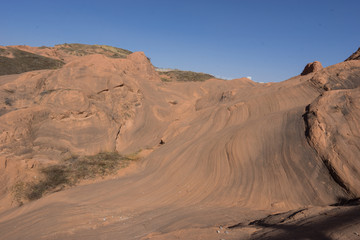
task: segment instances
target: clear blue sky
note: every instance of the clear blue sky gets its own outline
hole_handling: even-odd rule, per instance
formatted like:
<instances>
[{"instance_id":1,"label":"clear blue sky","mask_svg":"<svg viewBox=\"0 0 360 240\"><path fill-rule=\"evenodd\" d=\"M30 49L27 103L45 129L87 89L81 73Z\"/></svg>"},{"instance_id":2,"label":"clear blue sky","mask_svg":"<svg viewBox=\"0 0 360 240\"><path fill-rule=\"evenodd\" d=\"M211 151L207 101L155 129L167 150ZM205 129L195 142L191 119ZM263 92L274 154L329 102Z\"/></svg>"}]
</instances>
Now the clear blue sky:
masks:
<instances>
[{"instance_id":1,"label":"clear blue sky","mask_svg":"<svg viewBox=\"0 0 360 240\"><path fill-rule=\"evenodd\" d=\"M28 0L1 0L0 29L0 45L11 45L50 46L63 43L105 44L136 51L144 51L155 66L174 68L210 73L219 77L234 78L252 76L254 81L281 81L300 73L307 62L318 60L326 67L344 60L360 46L360 0L216 0L121 0L115 1L105 0L67 1L48 0L44 1Z\"/></svg>"}]
</instances>

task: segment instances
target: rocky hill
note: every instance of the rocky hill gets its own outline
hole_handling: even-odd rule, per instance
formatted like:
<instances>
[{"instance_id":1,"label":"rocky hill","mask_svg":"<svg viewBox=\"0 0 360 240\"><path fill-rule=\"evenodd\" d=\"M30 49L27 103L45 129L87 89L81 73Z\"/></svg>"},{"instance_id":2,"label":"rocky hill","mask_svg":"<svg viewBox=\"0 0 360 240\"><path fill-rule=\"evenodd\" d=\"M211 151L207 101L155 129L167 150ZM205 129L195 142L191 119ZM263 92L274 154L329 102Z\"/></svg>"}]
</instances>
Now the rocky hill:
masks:
<instances>
[{"instance_id":1,"label":"rocky hill","mask_svg":"<svg viewBox=\"0 0 360 240\"><path fill-rule=\"evenodd\" d=\"M293 238L295 232L306 238L313 232L319 239L353 237L360 224L359 219L350 211L359 211L356 199L360 197L359 156L360 61L346 61L326 68L309 66L309 70L284 82L260 84L244 78L227 81L206 76L198 82L177 73L166 77L156 70L144 53L138 52L133 53L105 47L84 47L80 45L59 45L52 48L11 47L65 63L61 68L30 71L20 74L0 76L0 231L4 239L99 239L183 239L270 239Z\"/></svg>"}]
</instances>

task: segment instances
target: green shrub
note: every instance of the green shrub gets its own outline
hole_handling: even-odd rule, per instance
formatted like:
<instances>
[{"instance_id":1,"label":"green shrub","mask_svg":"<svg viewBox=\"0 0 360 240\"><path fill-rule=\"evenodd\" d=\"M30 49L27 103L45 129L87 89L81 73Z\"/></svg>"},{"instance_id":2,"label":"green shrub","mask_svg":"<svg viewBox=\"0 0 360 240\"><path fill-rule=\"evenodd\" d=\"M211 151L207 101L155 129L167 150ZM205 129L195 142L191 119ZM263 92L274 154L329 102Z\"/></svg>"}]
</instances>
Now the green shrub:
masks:
<instances>
[{"instance_id":1,"label":"green shrub","mask_svg":"<svg viewBox=\"0 0 360 240\"><path fill-rule=\"evenodd\" d=\"M0 56L0 75L17 74L21 73L35 70L52 69L57 69L62 67L65 63L59 60L54 59L46 57L32 53L24 51L14 48L8 48L7 51L13 55L13 58L9 58L4 56Z\"/></svg>"},{"instance_id":2,"label":"green shrub","mask_svg":"<svg viewBox=\"0 0 360 240\"><path fill-rule=\"evenodd\" d=\"M131 51L124 49L114 47L105 45L96 45L80 44L76 43L68 44L64 44L56 45L56 48L60 49L69 54L77 56L83 56L91 54L102 54L109 57L116 58L126 58L129 54L133 53Z\"/></svg>"},{"instance_id":3,"label":"green shrub","mask_svg":"<svg viewBox=\"0 0 360 240\"><path fill-rule=\"evenodd\" d=\"M22 201L24 196L24 192L26 188L26 186L24 182L22 181L18 181L13 185L12 190L13 198L20 206L23 205L23 201Z\"/></svg>"},{"instance_id":4,"label":"green shrub","mask_svg":"<svg viewBox=\"0 0 360 240\"><path fill-rule=\"evenodd\" d=\"M214 78L214 76L209 74L194 72L190 71L172 70L171 71L159 72L158 72L160 76L162 75L168 77L161 77L161 80L164 81L181 81L185 82L196 81L201 81L199 82L205 81L209 79Z\"/></svg>"},{"instance_id":5,"label":"green shrub","mask_svg":"<svg viewBox=\"0 0 360 240\"><path fill-rule=\"evenodd\" d=\"M25 184L21 182L17 183L13 188L14 198L18 203L22 203L22 199L24 198L28 200L35 200L41 198L45 193L60 191L66 187L75 185L81 180L99 177L103 177L111 174L115 174L118 169L126 167L131 162L129 161L137 160L137 153L127 156L123 156L115 152L103 152L96 155L90 156L74 156L61 162L60 164L44 167L40 169L42 175L41 180Z\"/></svg>"},{"instance_id":6,"label":"green shrub","mask_svg":"<svg viewBox=\"0 0 360 240\"><path fill-rule=\"evenodd\" d=\"M42 197L45 192L50 191L59 191L63 189L67 185L71 185L72 181L70 178L70 172L68 167L64 165L53 165L41 169L41 173L44 175L44 179L40 180L39 182L27 184L25 195L27 199L32 200L38 199Z\"/></svg>"},{"instance_id":7,"label":"green shrub","mask_svg":"<svg viewBox=\"0 0 360 240\"><path fill-rule=\"evenodd\" d=\"M172 82L172 80L167 78L161 77L161 81L164 82Z\"/></svg>"}]
</instances>

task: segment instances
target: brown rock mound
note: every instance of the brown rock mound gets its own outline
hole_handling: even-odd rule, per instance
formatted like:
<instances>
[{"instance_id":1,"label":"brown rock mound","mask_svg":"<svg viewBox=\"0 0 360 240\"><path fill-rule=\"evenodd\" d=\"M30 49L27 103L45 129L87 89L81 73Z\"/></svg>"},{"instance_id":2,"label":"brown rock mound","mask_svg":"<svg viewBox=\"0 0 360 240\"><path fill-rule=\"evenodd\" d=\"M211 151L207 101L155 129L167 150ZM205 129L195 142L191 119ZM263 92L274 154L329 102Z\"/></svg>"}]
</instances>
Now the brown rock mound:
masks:
<instances>
[{"instance_id":1,"label":"brown rock mound","mask_svg":"<svg viewBox=\"0 0 360 240\"><path fill-rule=\"evenodd\" d=\"M71 44L61 44L54 47L32 47L24 45L14 46L8 46L6 47L0 46L0 76L4 75L24 73L30 71L62 68L61 67L65 64L77 58L90 55L99 54L110 58L121 59L126 59L132 52L128 50L104 45Z\"/></svg>"},{"instance_id":2,"label":"brown rock mound","mask_svg":"<svg viewBox=\"0 0 360 240\"><path fill-rule=\"evenodd\" d=\"M359 188L360 184L359 173L360 175L360 163L357 158L360 154L358 137L360 133L359 128L360 120L360 113L358 109L360 105L360 92L358 87L354 89L344 89L325 92L316 100L311 104L307 115L309 130L309 136L310 144L315 148L324 164L328 168L329 172L336 182L354 197L359 196L360 192Z\"/></svg>"},{"instance_id":3,"label":"brown rock mound","mask_svg":"<svg viewBox=\"0 0 360 240\"><path fill-rule=\"evenodd\" d=\"M360 198L359 164L358 157L360 153L359 122L360 96L359 91L360 61L344 62L305 76L297 76L281 83L258 84L246 79L226 80L212 79L204 81L164 82L144 54L138 51L123 58L110 58L102 54L64 55L66 64L60 69L36 71L16 75L0 76L0 230L3 239L216 239L226 235L226 239L245 239L255 231L247 222L271 224L287 223L311 212L299 210L313 206L317 208L351 198ZM15 181L26 173L35 181L41 177L38 166L67 160L65 156L95 154L104 151L114 151L124 154L145 151L144 157L136 163L136 169L116 178L79 186L59 192L54 192L34 202L24 202L24 206L10 209L10 188L22 189ZM265 218L268 214L291 211L286 214ZM247 227L222 229L239 223ZM333 218L329 214L322 217L335 222L341 222ZM318 70L319 64L313 64L309 72ZM276 239L291 239L290 236Z\"/></svg>"},{"instance_id":4,"label":"brown rock mound","mask_svg":"<svg viewBox=\"0 0 360 240\"><path fill-rule=\"evenodd\" d=\"M311 81L317 86L327 91L332 90L347 89L351 89L356 88L360 86L360 66L359 61L348 61L340 63L335 65L327 67L317 72L312 76Z\"/></svg>"},{"instance_id":5,"label":"brown rock mound","mask_svg":"<svg viewBox=\"0 0 360 240\"><path fill-rule=\"evenodd\" d=\"M309 63L307 64L301 74L302 76L305 75L309 74L310 73L316 72L322 69L323 68L321 63L319 61L315 61L311 63Z\"/></svg>"}]
</instances>

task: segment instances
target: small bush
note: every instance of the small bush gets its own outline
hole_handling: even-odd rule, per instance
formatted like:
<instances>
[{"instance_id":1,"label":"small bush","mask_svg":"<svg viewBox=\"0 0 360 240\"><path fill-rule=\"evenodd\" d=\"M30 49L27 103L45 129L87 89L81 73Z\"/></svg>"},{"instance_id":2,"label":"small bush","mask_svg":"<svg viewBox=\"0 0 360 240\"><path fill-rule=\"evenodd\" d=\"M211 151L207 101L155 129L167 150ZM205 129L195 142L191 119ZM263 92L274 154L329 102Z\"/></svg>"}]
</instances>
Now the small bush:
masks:
<instances>
[{"instance_id":1,"label":"small bush","mask_svg":"<svg viewBox=\"0 0 360 240\"><path fill-rule=\"evenodd\" d=\"M164 81L172 81L191 82L200 82L205 81L209 79L214 78L214 76L209 74L194 72L190 71L172 70L171 71L159 72L159 75L162 76L167 76L165 77L161 77L161 80Z\"/></svg>"},{"instance_id":2,"label":"small bush","mask_svg":"<svg viewBox=\"0 0 360 240\"><path fill-rule=\"evenodd\" d=\"M41 169L41 173L44 175L44 179L36 183L31 183L27 185L26 198L30 200L40 199L44 193L48 191L59 191L63 189L67 185L71 185L72 181L70 178L70 171L68 167L64 165L54 165Z\"/></svg>"},{"instance_id":3,"label":"small bush","mask_svg":"<svg viewBox=\"0 0 360 240\"><path fill-rule=\"evenodd\" d=\"M119 168L127 167L129 159L126 157L122 156L115 152L105 152L92 156L80 157L73 157L67 162L71 161L69 165L73 170L71 173L71 178L75 180L75 181L83 179L93 178L97 176L103 176L115 173Z\"/></svg>"},{"instance_id":4,"label":"small bush","mask_svg":"<svg viewBox=\"0 0 360 240\"><path fill-rule=\"evenodd\" d=\"M13 199L17 202L20 206L23 205L23 201L22 201L24 193L26 186L24 182L20 181L19 181L15 183L15 184L12 188Z\"/></svg>"},{"instance_id":5,"label":"small bush","mask_svg":"<svg viewBox=\"0 0 360 240\"><path fill-rule=\"evenodd\" d=\"M25 185L23 183L15 185L13 190L14 194L14 198L18 203L22 202L22 198L26 198L28 200L35 200L40 198L48 192L53 192L60 191L66 187L75 185L81 180L99 177L103 177L107 175L114 174L119 169L128 166L129 162L137 159L137 153L127 156L123 156L115 152L103 152L96 155L79 157L77 156L73 156L59 164L45 167L40 170L43 176L42 179L37 182L32 182Z\"/></svg>"},{"instance_id":6,"label":"small bush","mask_svg":"<svg viewBox=\"0 0 360 240\"><path fill-rule=\"evenodd\" d=\"M164 82L172 82L172 80L168 78L161 77L161 81Z\"/></svg>"},{"instance_id":7,"label":"small bush","mask_svg":"<svg viewBox=\"0 0 360 240\"><path fill-rule=\"evenodd\" d=\"M12 106L12 100L8 98L5 98L5 105L10 106Z\"/></svg>"}]
</instances>

